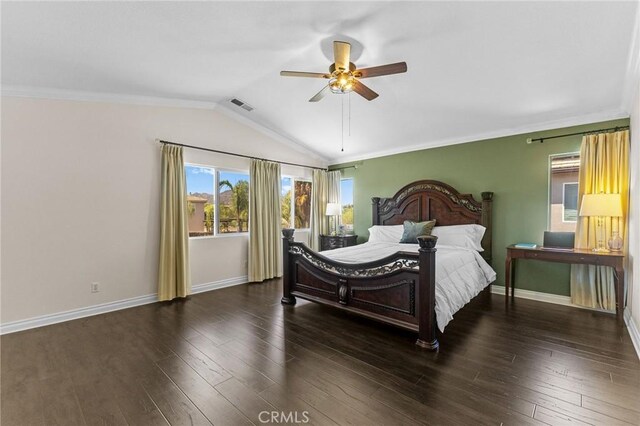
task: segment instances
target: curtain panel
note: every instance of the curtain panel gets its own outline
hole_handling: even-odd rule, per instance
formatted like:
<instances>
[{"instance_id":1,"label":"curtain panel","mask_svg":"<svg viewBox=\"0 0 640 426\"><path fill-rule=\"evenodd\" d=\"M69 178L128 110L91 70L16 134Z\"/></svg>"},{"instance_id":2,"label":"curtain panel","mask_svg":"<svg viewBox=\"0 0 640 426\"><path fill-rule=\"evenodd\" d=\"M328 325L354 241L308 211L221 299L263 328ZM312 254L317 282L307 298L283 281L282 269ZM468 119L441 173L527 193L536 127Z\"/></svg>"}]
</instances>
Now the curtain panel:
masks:
<instances>
[{"instance_id":1,"label":"curtain panel","mask_svg":"<svg viewBox=\"0 0 640 426\"><path fill-rule=\"evenodd\" d=\"M628 254L628 228L627 223L629 196L629 130L610 133L604 133L584 136L581 147L578 191L579 193L578 206L581 206L583 195L588 194L621 194L623 217L606 217L604 221L605 237L605 245L613 233L617 231L624 241L623 253ZM571 265L571 295L572 303L587 307L610 310L615 310L615 290L613 272L611 268L591 265ZM590 249L597 245L597 218L579 216L576 228L575 248Z\"/></svg>"},{"instance_id":2,"label":"curtain panel","mask_svg":"<svg viewBox=\"0 0 640 426\"><path fill-rule=\"evenodd\" d=\"M329 233L329 219L326 215L326 207L327 203L340 203L340 189L341 171L313 170L311 210L311 225L310 245L313 251L320 251L320 235Z\"/></svg>"},{"instance_id":3,"label":"curtain panel","mask_svg":"<svg viewBox=\"0 0 640 426\"><path fill-rule=\"evenodd\" d=\"M281 173L281 168L279 163L252 159L250 169L249 214L249 241L248 278L250 282L259 282L276 277L282 276L281 239L281 201L280 197Z\"/></svg>"},{"instance_id":4,"label":"curtain panel","mask_svg":"<svg viewBox=\"0 0 640 426\"><path fill-rule=\"evenodd\" d=\"M161 170L160 241L159 273L158 282L158 300L164 301L189 295L191 290L189 256L188 221L186 182L182 147L167 145L162 146Z\"/></svg>"}]
</instances>

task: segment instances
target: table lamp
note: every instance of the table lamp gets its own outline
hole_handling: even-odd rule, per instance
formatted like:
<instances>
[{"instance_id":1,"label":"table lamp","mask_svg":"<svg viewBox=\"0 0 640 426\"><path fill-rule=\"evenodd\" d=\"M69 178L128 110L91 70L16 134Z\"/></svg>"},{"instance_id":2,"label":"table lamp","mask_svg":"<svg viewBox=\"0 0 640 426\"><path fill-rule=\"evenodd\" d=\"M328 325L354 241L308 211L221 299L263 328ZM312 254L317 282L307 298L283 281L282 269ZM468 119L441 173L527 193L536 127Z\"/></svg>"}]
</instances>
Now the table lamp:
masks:
<instances>
[{"instance_id":1,"label":"table lamp","mask_svg":"<svg viewBox=\"0 0 640 426\"><path fill-rule=\"evenodd\" d=\"M592 250L595 252L609 252L604 243L604 217L618 217L622 216L621 194L608 194L600 193L598 194L587 194L583 195L580 210L580 216L597 217L596 230L597 246Z\"/></svg>"},{"instance_id":2,"label":"table lamp","mask_svg":"<svg viewBox=\"0 0 640 426\"><path fill-rule=\"evenodd\" d=\"M333 229L331 232L332 235L337 235L337 223L335 219L336 216L340 216L342 208L341 209L341 204L337 203L327 203L326 208L326 215L329 216L333 216Z\"/></svg>"}]
</instances>

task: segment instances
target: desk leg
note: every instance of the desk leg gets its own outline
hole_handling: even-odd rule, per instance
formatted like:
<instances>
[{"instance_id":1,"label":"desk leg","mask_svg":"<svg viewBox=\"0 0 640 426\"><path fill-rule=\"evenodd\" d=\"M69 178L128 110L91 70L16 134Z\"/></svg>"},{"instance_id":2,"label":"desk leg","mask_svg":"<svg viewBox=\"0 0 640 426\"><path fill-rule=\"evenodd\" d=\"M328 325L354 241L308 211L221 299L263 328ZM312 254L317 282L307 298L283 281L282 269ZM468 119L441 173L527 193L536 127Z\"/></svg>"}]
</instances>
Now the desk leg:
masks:
<instances>
[{"instance_id":1,"label":"desk leg","mask_svg":"<svg viewBox=\"0 0 640 426\"><path fill-rule=\"evenodd\" d=\"M512 279L512 258L508 255L505 262L505 303L508 303L509 299L509 295Z\"/></svg>"},{"instance_id":2,"label":"desk leg","mask_svg":"<svg viewBox=\"0 0 640 426\"><path fill-rule=\"evenodd\" d=\"M624 268L614 268L614 282L616 305L616 313L618 322L623 322L624 312L624 301L625 297L624 284Z\"/></svg>"}]
</instances>

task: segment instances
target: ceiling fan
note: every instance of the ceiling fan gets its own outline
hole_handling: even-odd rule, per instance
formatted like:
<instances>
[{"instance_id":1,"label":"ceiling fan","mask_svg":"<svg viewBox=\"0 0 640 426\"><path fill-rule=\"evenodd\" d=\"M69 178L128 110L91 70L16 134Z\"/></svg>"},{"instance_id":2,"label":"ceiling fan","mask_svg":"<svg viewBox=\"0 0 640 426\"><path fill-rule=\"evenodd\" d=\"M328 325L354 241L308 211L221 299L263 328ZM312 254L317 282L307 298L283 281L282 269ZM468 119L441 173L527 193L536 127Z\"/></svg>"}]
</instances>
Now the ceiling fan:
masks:
<instances>
[{"instance_id":1,"label":"ceiling fan","mask_svg":"<svg viewBox=\"0 0 640 426\"><path fill-rule=\"evenodd\" d=\"M333 41L334 58L335 62L329 67L329 73L298 72L296 71L281 71L280 76L299 77L321 78L329 80L328 84L319 92L310 99L309 102L318 102L329 92L340 94L348 93L354 91L366 99L370 101L380 96L361 82L360 79L407 72L407 66L405 62L401 62L361 69L357 69L355 64L350 61L351 44L341 41Z\"/></svg>"}]
</instances>

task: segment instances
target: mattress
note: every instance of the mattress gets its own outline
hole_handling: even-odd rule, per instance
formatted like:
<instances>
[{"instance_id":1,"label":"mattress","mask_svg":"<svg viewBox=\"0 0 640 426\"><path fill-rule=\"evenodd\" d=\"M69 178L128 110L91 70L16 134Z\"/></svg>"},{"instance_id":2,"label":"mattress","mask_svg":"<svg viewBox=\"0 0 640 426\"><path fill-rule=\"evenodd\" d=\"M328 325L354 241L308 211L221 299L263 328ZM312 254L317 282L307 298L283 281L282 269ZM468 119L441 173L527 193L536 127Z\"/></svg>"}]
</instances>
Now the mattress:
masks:
<instances>
[{"instance_id":1,"label":"mattress","mask_svg":"<svg viewBox=\"0 0 640 426\"><path fill-rule=\"evenodd\" d=\"M435 308L438 327L442 332L452 319L454 314L491 283L496 279L496 273L477 251L459 247L438 245L436 256L436 304ZM419 244L386 243L379 242L365 244L322 252L324 256L337 261L348 263L361 263L380 259L400 251L411 252L418 252Z\"/></svg>"}]
</instances>

